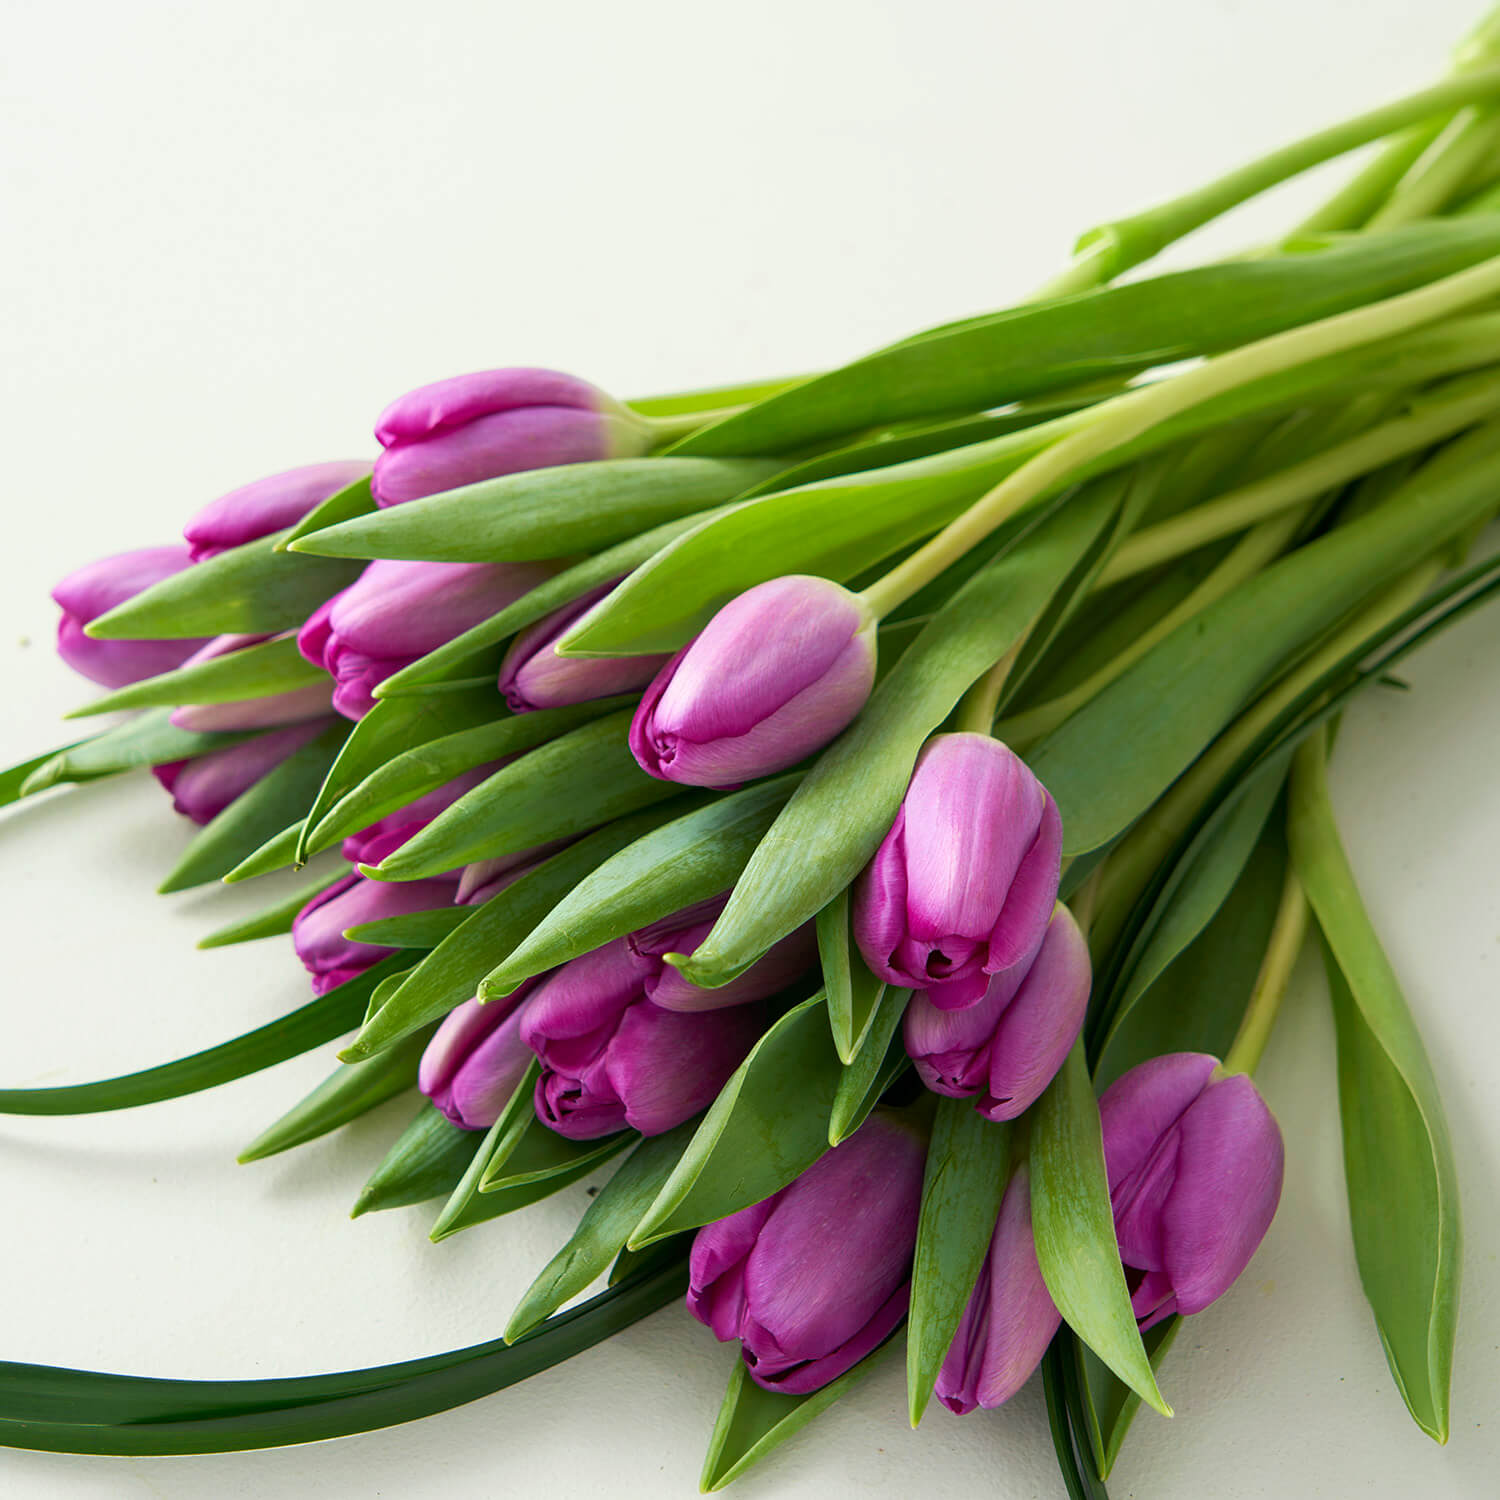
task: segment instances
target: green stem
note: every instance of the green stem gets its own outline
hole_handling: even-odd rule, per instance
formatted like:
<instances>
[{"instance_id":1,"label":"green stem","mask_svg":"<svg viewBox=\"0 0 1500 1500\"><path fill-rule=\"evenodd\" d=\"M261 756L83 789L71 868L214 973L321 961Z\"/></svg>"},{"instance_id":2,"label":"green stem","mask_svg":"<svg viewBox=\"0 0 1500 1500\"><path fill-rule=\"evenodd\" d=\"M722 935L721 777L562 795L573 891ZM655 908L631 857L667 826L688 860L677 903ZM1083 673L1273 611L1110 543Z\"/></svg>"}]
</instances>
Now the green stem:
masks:
<instances>
[{"instance_id":1,"label":"green stem","mask_svg":"<svg viewBox=\"0 0 1500 1500\"><path fill-rule=\"evenodd\" d=\"M653 434L653 448L657 449L669 446L704 427L738 414L753 402L711 409L640 418L648 424Z\"/></svg>"},{"instance_id":2,"label":"green stem","mask_svg":"<svg viewBox=\"0 0 1500 1500\"><path fill-rule=\"evenodd\" d=\"M862 594L877 616L886 614L991 534L995 529L1047 495L1057 493L1081 470L1194 406L1314 360L1356 349L1437 321L1474 304L1500 294L1500 257L1494 257L1413 291L1273 335L1211 359L1179 375L1102 402L1092 409L1088 423L1040 452L983 495L961 515Z\"/></svg>"},{"instance_id":3,"label":"green stem","mask_svg":"<svg viewBox=\"0 0 1500 1500\"><path fill-rule=\"evenodd\" d=\"M1395 187L1385 203L1372 214L1366 227L1373 230L1394 228L1441 212L1500 144L1500 118L1493 109L1468 108L1460 112Z\"/></svg>"},{"instance_id":4,"label":"green stem","mask_svg":"<svg viewBox=\"0 0 1500 1500\"><path fill-rule=\"evenodd\" d=\"M1029 634L1029 626L1000 659L966 693L955 714L954 727L958 732L970 732L988 736L992 734L999 703L1005 684Z\"/></svg>"},{"instance_id":5,"label":"green stem","mask_svg":"<svg viewBox=\"0 0 1500 1500\"><path fill-rule=\"evenodd\" d=\"M1288 869L1271 934L1242 1022L1222 1065L1226 1074L1255 1072L1277 1017L1293 969L1304 942L1308 923L1308 906L1303 888L1294 870ZM1297 753L1299 757L1316 741L1321 742L1323 732L1319 729Z\"/></svg>"},{"instance_id":6,"label":"green stem","mask_svg":"<svg viewBox=\"0 0 1500 1500\"><path fill-rule=\"evenodd\" d=\"M1410 170L1447 128L1448 120L1440 117L1410 128L1396 136L1336 194L1286 234L1277 246L1283 250L1308 237L1362 229Z\"/></svg>"}]
</instances>

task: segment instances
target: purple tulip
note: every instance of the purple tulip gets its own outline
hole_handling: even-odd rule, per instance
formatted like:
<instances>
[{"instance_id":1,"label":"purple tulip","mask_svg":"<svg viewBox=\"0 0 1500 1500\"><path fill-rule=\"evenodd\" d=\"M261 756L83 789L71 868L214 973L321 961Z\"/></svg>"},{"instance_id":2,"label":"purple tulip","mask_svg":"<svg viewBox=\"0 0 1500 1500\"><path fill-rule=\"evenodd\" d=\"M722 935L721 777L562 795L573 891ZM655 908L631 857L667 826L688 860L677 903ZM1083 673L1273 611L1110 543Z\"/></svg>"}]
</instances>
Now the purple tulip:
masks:
<instances>
[{"instance_id":1,"label":"purple tulip","mask_svg":"<svg viewBox=\"0 0 1500 1500\"><path fill-rule=\"evenodd\" d=\"M410 392L389 405L380 416L374 433L384 450L374 466L373 489L378 505L389 506L511 473L578 462L637 456L647 452L654 438L649 423L586 381L555 371L531 368L504 368L448 378Z\"/></svg>"},{"instance_id":2,"label":"purple tulip","mask_svg":"<svg viewBox=\"0 0 1500 1500\"><path fill-rule=\"evenodd\" d=\"M1062 1320L1045 1286L1037 1260L1031 1222L1029 1174L1025 1163L1018 1166L1006 1188L984 1264L936 1382L935 1392L944 1405L957 1414L1000 1406L1021 1388L1039 1364Z\"/></svg>"},{"instance_id":3,"label":"purple tulip","mask_svg":"<svg viewBox=\"0 0 1500 1500\"><path fill-rule=\"evenodd\" d=\"M298 750L326 731L331 721L326 718L272 732L189 759L157 765L150 768L158 781L172 796L174 809L201 825L206 824Z\"/></svg>"},{"instance_id":4,"label":"purple tulip","mask_svg":"<svg viewBox=\"0 0 1500 1500\"><path fill-rule=\"evenodd\" d=\"M1092 979L1087 943L1066 907L1058 907L1036 956L992 977L980 1001L961 1010L941 1010L926 991L914 996L904 1017L905 1046L926 1086L938 1093L958 1099L977 1095L976 1109L993 1122L1014 1119L1037 1100L1063 1063L1083 1024Z\"/></svg>"},{"instance_id":5,"label":"purple tulip","mask_svg":"<svg viewBox=\"0 0 1500 1500\"><path fill-rule=\"evenodd\" d=\"M570 658L558 656L553 647L569 627L616 587L619 579L589 593L519 633L504 656L499 673L499 689L515 713L566 706L629 691L647 684L670 658L664 654L608 658Z\"/></svg>"},{"instance_id":6,"label":"purple tulip","mask_svg":"<svg viewBox=\"0 0 1500 1500\"><path fill-rule=\"evenodd\" d=\"M454 904L482 905L552 855L574 841L570 838L552 841L533 848L498 857L473 862L463 868Z\"/></svg>"},{"instance_id":7,"label":"purple tulip","mask_svg":"<svg viewBox=\"0 0 1500 1500\"><path fill-rule=\"evenodd\" d=\"M1173 1314L1191 1315L1207 1307L1226 1291L1246 1267L1274 1217L1283 1181L1283 1148L1279 1127L1248 1075L1219 1076L1219 1060L1201 1053L1176 1053L1155 1058L1128 1071L1107 1089L1100 1102L1103 1143L1120 1251L1132 1292L1132 1305L1143 1330Z\"/></svg>"},{"instance_id":8,"label":"purple tulip","mask_svg":"<svg viewBox=\"0 0 1500 1500\"><path fill-rule=\"evenodd\" d=\"M195 732L227 732L276 727L327 715L331 708L332 683L325 680L299 688L255 698L214 704L191 704L174 709L169 720L175 727ZM270 636L237 634L214 637L182 665L190 667L269 640Z\"/></svg>"},{"instance_id":9,"label":"purple tulip","mask_svg":"<svg viewBox=\"0 0 1500 1500\"><path fill-rule=\"evenodd\" d=\"M548 978L530 997L522 1015L521 1036L543 1065L535 1096L537 1117L558 1133L575 1140L591 1139L631 1127L648 1136L662 1133L709 1105L755 1043L767 1023L764 1004L746 1003L698 1014L673 1011L653 1003L644 994L641 962L623 937L570 961Z\"/></svg>"},{"instance_id":10,"label":"purple tulip","mask_svg":"<svg viewBox=\"0 0 1500 1500\"><path fill-rule=\"evenodd\" d=\"M506 761L497 761L484 764L463 773L343 840L341 850L343 857L352 864L374 867L408 841L468 792L490 777Z\"/></svg>"},{"instance_id":11,"label":"purple tulip","mask_svg":"<svg viewBox=\"0 0 1500 1500\"><path fill-rule=\"evenodd\" d=\"M739 1340L750 1377L763 1388L788 1394L806 1394L835 1380L885 1340L906 1314L927 1147L921 1134L894 1116L877 1110L858 1131L773 1196L698 1230L690 1256L689 1310L722 1341Z\"/></svg>"},{"instance_id":12,"label":"purple tulip","mask_svg":"<svg viewBox=\"0 0 1500 1500\"><path fill-rule=\"evenodd\" d=\"M826 578L792 575L758 584L723 607L696 638L670 660L648 687L630 729L630 747L638 763L653 777L691 785L728 787L789 767L828 743L854 719L869 696L876 668L876 618L859 597Z\"/></svg>"},{"instance_id":13,"label":"purple tulip","mask_svg":"<svg viewBox=\"0 0 1500 1500\"><path fill-rule=\"evenodd\" d=\"M191 548L192 559L195 563L294 525L323 501L369 473L370 465L366 461L333 461L304 466L268 476L233 490L207 505L187 522L183 534Z\"/></svg>"},{"instance_id":14,"label":"purple tulip","mask_svg":"<svg viewBox=\"0 0 1500 1500\"><path fill-rule=\"evenodd\" d=\"M298 634L299 649L308 660L330 672L335 680L334 707L348 718L359 720L374 704L373 688L387 677L503 609L558 570L554 564L468 564L377 560L368 566L357 581L317 609Z\"/></svg>"},{"instance_id":15,"label":"purple tulip","mask_svg":"<svg viewBox=\"0 0 1500 1500\"><path fill-rule=\"evenodd\" d=\"M344 936L346 930L377 920L433 909L450 903L457 883L454 875L402 883L381 883L352 873L315 897L301 909L293 923L292 936L296 954L311 976L314 995L322 995L364 972L396 949L352 940Z\"/></svg>"},{"instance_id":16,"label":"purple tulip","mask_svg":"<svg viewBox=\"0 0 1500 1500\"><path fill-rule=\"evenodd\" d=\"M157 640L95 640L84 634L84 626L156 583L189 567L192 560L184 546L148 548L106 557L72 572L55 586L51 595L62 611L55 644L59 655L74 671L112 690L175 669L204 644L204 638Z\"/></svg>"},{"instance_id":17,"label":"purple tulip","mask_svg":"<svg viewBox=\"0 0 1500 1500\"><path fill-rule=\"evenodd\" d=\"M1018 756L1002 743L979 733L937 735L921 752L896 821L855 886L853 932L870 969L890 984L926 991L935 1007L953 1009L975 1004L985 995L990 977L1020 962L1037 947L1051 917L1059 883L1062 831L1056 804Z\"/></svg>"},{"instance_id":18,"label":"purple tulip","mask_svg":"<svg viewBox=\"0 0 1500 1500\"><path fill-rule=\"evenodd\" d=\"M527 982L506 998L482 1003L475 997L456 1008L446 1017L422 1053L417 1086L453 1124L467 1130L487 1130L498 1119L532 1061L532 1053L521 1038L520 1025L524 999L534 984Z\"/></svg>"}]
</instances>

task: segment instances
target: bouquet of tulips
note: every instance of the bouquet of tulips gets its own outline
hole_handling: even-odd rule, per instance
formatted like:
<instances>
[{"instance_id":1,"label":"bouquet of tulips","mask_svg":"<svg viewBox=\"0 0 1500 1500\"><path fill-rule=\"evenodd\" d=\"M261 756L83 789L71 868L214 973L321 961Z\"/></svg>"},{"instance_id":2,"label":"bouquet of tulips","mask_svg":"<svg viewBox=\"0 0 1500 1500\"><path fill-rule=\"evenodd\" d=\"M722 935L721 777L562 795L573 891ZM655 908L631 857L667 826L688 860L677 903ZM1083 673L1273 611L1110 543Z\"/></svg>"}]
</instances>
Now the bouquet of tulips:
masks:
<instances>
[{"instance_id":1,"label":"bouquet of tulips","mask_svg":"<svg viewBox=\"0 0 1500 1500\"><path fill-rule=\"evenodd\" d=\"M328 1079L252 1141L245 1162L304 1145L407 1090L421 1103L362 1191L355 1213L425 1203L439 1240L609 1172L496 1341L403 1365L296 1379L200 1384L11 1365L0 1371L0 1443L99 1454L210 1452L338 1436L448 1408L549 1366L685 1294L688 1313L739 1351L703 1471L705 1489L727 1484L903 1348L913 1425L934 1397L956 1414L1001 1405L1040 1368L1068 1493L1097 1497L1141 1402L1170 1416L1156 1377L1176 1330L1231 1289L1274 1217L1284 1144L1252 1078L1307 931L1320 935L1337 1028L1348 1193L1359 1269L1400 1395L1423 1430L1445 1440L1459 1268L1456 1178L1442 1108L1417 1029L1361 901L1330 810L1325 768L1345 703L1386 681L1403 653L1500 590L1500 563L1467 559L1500 504L1500 20L1481 26L1440 84L1278 151L1152 211L1090 231L1060 278L1017 306L924 331L819 375L629 402L545 369L499 369L447 379L397 398L377 420L378 459L316 464L245 485L192 517L180 543L93 562L56 586L63 659L110 691L79 712L127 714L107 730L0 774L4 801L144 766L199 828L162 884L165 892L306 866L306 884L203 946L289 936L314 991L305 1007L209 1051L99 1083L0 1092L0 1112L41 1114L124 1108L200 1090L343 1038ZM1295 173L1367 144L1377 148L1342 191L1278 244L1184 271L1120 279L1197 226Z\"/></svg>"}]
</instances>

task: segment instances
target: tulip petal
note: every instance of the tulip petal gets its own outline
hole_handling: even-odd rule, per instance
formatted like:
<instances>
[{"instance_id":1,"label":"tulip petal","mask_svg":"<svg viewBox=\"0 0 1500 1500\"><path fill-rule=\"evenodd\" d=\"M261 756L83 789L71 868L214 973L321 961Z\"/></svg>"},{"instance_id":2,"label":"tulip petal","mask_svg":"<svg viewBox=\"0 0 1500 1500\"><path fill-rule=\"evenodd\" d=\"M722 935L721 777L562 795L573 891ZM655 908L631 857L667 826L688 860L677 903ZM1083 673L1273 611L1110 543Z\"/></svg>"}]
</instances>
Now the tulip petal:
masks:
<instances>
[{"instance_id":1,"label":"tulip petal","mask_svg":"<svg viewBox=\"0 0 1500 1500\"><path fill-rule=\"evenodd\" d=\"M196 562L294 525L324 500L364 477L371 468L367 461L330 461L304 466L268 476L235 489L208 504L188 521L182 533L190 546L192 560Z\"/></svg>"},{"instance_id":2,"label":"tulip petal","mask_svg":"<svg viewBox=\"0 0 1500 1500\"><path fill-rule=\"evenodd\" d=\"M1099 1100L1104 1152L1112 1198L1123 1183L1140 1169L1164 1135L1205 1088L1219 1062L1208 1054L1183 1052L1157 1057L1137 1066L1112 1083Z\"/></svg>"},{"instance_id":3,"label":"tulip petal","mask_svg":"<svg viewBox=\"0 0 1500 1500\"><path fill-rule=\"evenodd\" d=\"M599 410L612 403L596 386L566 373L538 367L506 367L448 377L403 394L385 408L378 418L374 434L382 446L424 438L434 433L459 426L485 415L533 405Z\"/></svg>"},{"instance_id":4,"label":"tulip petal","mask_svg":"<svg viewBox=\"0 0 1500 1500\"><path fill-rule=\"evenodd\" d=\"M754 1245L777 1200L775 1195L703 1227L695 1236L689 1260L690 1283L686 1301L690 1312L714 1332L721 1342L738 1338L745 1309L743 1262Z\"/></svg>"}]
</instances>

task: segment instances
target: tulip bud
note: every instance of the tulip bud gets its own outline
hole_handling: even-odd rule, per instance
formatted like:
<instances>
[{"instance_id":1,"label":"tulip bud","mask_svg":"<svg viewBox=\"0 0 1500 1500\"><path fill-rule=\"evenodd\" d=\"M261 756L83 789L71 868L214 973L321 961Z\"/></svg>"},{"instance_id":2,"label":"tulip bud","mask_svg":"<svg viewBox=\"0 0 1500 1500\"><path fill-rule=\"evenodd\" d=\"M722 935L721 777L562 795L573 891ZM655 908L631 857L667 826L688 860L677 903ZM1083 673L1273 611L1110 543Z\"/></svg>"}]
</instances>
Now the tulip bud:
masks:
<instances>
[{"instance_id":1,"label":"tulip bud","mask_svg":"<svg viewBox=\"0 0 1500 1500\"><path fill-rule=\"evenodd\" d=\"M1021 1388L1039 1364L1062 1320L1040 1275L1031 1222L1029 1174L1024 1162L1014 1171L1005 1191L985 1261L937 1380L934 1392L947 1408L959 1414L1000 1406Z\"/></svg>"},{"instance_id":2,"label":"tulip bud","mask_svg":"<svg viewBox=\"0 0 1500 1500\"><path fill-rule=\"evenodd\" d=\"M461 797L492 775L506 761L494 761L474 768L454 778L343 840L341 850L343 857L353 865L375 866L413 837Z\"/></svg>"},{"instance_id":3,"label":"tulip bud","mask_svg":"<svg viewBox=\"0 0 1500 1500\"><path fill-rule=\"evenodd\" d=\"M532 1054L520 1036L521 1009L532 984L527 982L507 998L483 1003L476 998L464 1002L445 1018L423 1052L418 1073L418 1087L453 1124L466 1130L487 1130L498 1119L532 1061Z\"/></svg>"},{"instance_id":4,"label":"tulip bud","mask_svg":"<svg viewBox=\"0 0 1500 1500\"><path fill-rule=\"evenodd\" d=\"M354 978L397 949L355 941L343 936L349 929L381 919L434 909L451 902L457 878L448 876L403 883L381 883L352 873L305 904L292 923L292 935L295 952L312 977L312 991L318 996Z\"/></svg>"},{"instance_id":5,"label":"tulip bud","mask_svg":"<svg viewBox=\"0 0 1500 1500\"><path fill-rule=\"evenodd\" d=\"M555 644L572 624L615 588L618 580L591 592L519 633L502 661L499 673L499 688L513 712L520 713L540 709L567 706L630 691L649 683L669 657L664 654L609 658L561 657L554 651Z\"/></svg>"},{"instance_id":6,"label":"tulip bud","mask_svg":"<svg viewBox=\"0 0 1500 1500\"><path fill-rule=\"evenodd\" d=\"M191 557L195 563L294 525L319 504L369 473L369 463L362 461L333 461L304 466L278 473L237 488L204 507L187 522L183 534L191 548Z\"/></svg>"},{"instance_id":7,"label":"tulip bud","mask_svg":"<svg viewBox=\"0 0 1500 1500\"><path fill-rule=\"evenodd\" d=\"M538 1118L558 1133L575 1140L591 1139L631 1127L646 1135L661 1134L709 1105L762 1033L767 1018L762 1004L738 1004L700 1014L671 1011L645 998L641 960L623 937L568 962L538 987L523 1010L521 1036L543 1065L534 1096Z\"/></svg>"},{"instance_id":8,"label":"tulip bud","mask_svg":"<svg viewBox=\"0 0 1500 1500\"><path fill-rule=\"evenodd\" d=\"M914 995L904 1017L905 1046L926 1086L938 1093L958 1099L977 1095L976 1108L987 1120L1002 1121L1016 1118L1041 1095L1066 1058L1083 1024L1092 977L1087 944L1068 908L1058 906L1037 954L992 977L983 996L974 1005L958 1010L941 1010L926 991Z\"/></svg>"},{"instance_id":9,"label":"tulip bud","mask_svg":"<svg viewBox=\"0 0 1500 1500\"><path fill-rule=\"evenodd\" d=\"M906 1315L927 1148L921 1134L891 1114L878 1110L856 1132L773 1196L698 1230L689 1259L688 1309L722 1341L738 1339L751 1379L766 1389L800 1396L836 1380L885 1339Z\"/></svg>"},{"instance_id":10,"label":"tulip bud","mask_svg":"<svg viewBox=\"0 0 1500 1500\"><path fill-rule=\"evenodd\" d=\"M557 571L553 564L466 564L381 560L371 563L356 582L317 609L297 635L303 657L330 672L335 680L333 706L348 718L359 720L374 704L373 688L387 677L503 609Z\"/></svg>"},{"instance_id":11,"label":"tulip bud","mask_svg":"<svg viewBox=\"0 0 1500 1500\"><path fill-rule=\"evenodd\" d=\"M852 927L858 945L871 970L892 985L927 991L932 1004L943 1010L973 1005L985 995L990 977L1020 962L1037 947L1051 917L1059 883L1062 837L1060 816L1051 797L1016 754L1002 743L980 734L962 733L934 736L920 754L896 821L856 884Z\"/></svg>"},{"instance_id":12,"label":"tulip bud","mask_svg":"<svg viewBox=\"0 0 1500 1500\"><path fill-rule=\"evenodd\" d=\"M374 433L384 450L374 466L373 491L379 506L390 506L514 472L586 461L643 455L654 441L650 424L586 381L559 372L523 367L484 371L441 380L401 396L381 413Z\"/></svg>"},{"instance_id":13,"label":"tulip bud","mask_svg":"<svg viewBox=\"0 0 1500 1500\"><path fill-rule=\"evenodd\" d=\"M175 727L194 732L227 732L276 727L327 715L331 708L332 683L324 680L303 687L261 697L221 703L184 705L173 710L169 720ZM270 636L235 634L214 637L181 665L191 667L268 640Z\"/></svg>"},{"instance_id":14,"label":"tulip bud","mask_svg":"<svg viewBox=\"0 0 1500 1500\"><path fill-rule=\"evenodd\" d=\"M723 607L700 634L662 669L645 692L630 731L630 748L641 768L661 779L698 786L729 787L791 766L828 743L851 722L863 706L875 681L876 617L858 596L825 578L793 575L758 584Z\"/></svg>"},{"instance_id":15,"label":"tulip bud","mask_svg":"<svg viewBox=\"0 0 1500 1500\"><path fill-rule=\"evenodd\" d=\"M1248 1075L1217 1076L1219 1061L1206 1054L1178 1053L1154 1058L1130 1070L1108 1087L1100 1102L1103 1143L1117 1235L1138 1322L1143 1330L1173 1314L1191 1315L1207 1307L1226 1291L1246 1267L1274 1217L1283 1181L1283 1147L1279 1127Z\"/></svg>"},{"instance_id":16,"label":"tulip bud","mask_svg":"<svg viewBox=\"0 0 1500 1500\"><path fill-rule=\"evenodd\" d=\"M201 825L209 822L286 759L325 731L329 721L323 719L279 730L193 758L153 766L151 771L163 788L172 795L174 810Z\"/></svg>"},{"instance_id":17,"label":"tulip bud","mask_svg":"<svg viewBox=\"0 0 1500 1500\"><path fill-rule=\"evenodd\" d=\"M175 669L204 644L204 638L159 640L95 640L84 634L84 626L152 585L188 567L192 561L186 548L168 545L109 556L74 571L55 586L51 596L63 612L57 629L57 652L74 671L112 690Z\"/></svg>"}]
</instances>

